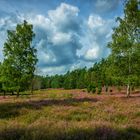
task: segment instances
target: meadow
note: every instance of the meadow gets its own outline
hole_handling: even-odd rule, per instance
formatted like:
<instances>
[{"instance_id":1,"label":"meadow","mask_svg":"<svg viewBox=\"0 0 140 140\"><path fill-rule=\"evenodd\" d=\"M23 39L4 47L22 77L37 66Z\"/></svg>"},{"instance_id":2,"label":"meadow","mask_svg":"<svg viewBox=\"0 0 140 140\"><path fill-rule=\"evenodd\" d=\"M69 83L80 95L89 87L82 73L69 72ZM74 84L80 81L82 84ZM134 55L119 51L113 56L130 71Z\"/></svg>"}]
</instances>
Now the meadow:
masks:
<instances>
[{"instance_id":1,"label":"meadow","mask_svg":"<svg viewBox=\"0 0 140 140\"><path fill-rule=\"evenodd\" d=\"M46 90L35 91L33 95L29 95L25 93L19 96L19 99L15 96L5 96L7 97L0 96L0 140L126 140L140 140L140 93L133 93L129 99L122 93L117 94L113 92L111 93L103 93L100 95L85 92L87 90L75 90L53 89L48 89Z\"/></svg>"}]
</instances>

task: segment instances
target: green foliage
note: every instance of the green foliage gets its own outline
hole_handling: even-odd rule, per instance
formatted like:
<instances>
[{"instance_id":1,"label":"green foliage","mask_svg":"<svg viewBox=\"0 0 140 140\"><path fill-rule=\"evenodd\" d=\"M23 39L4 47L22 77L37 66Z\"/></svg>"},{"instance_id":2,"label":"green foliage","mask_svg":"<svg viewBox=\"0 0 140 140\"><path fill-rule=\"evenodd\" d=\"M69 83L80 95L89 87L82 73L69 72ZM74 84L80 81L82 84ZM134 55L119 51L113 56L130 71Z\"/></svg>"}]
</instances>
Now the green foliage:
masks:
<instances>
[{"instance_id":1,"label":"green foliage","mask_svg":"<svg viewBox=\"0 0 140 140\"><path fill-rule=\"evenodd\" d=\"M32 80L34 76L35 66L37 62L36 51L37 50L33 47L31 47L33 38L35 35L33 31L33 26L25 21L23 22L25 23L19 24L17 25L16 30L8 30L7 32L8 36L6 41L4 45L4 51L3 49L4 55L4 60L1 67L2 67L1 76L1 80L3 84L3 90L8 91L17 91L19 94L19 91L22 91L28 89L32 82Z\"/></svg>"},{"instance_id":2,"label":"green foliage","mask_svg":"<svg viewBox=\"0 0 140 140\"><path fill-rule=\"evenodd\" d=\"M58 88L71 89L82 89L87 88L87 92L96 92L96 85L99 93L101 94L102 86L106 87L106 93L109 86L117 86L117 87L129 85L133 87L140 85L140 69L139 71L140 63L140 39L139 35L140 27L140 13L139 4L138 0L127 0L125 3L124 14L124 18L117 18L118 23L119 21L118 27L114 28L114 31L112 37L112 41L107 45L111 50L111 54L107 59L103 59L99 62L94 63L93 67L89 68L90 69L85 68L73 70L74 71L68 71L65 75L43 76L35 76L33 80L33 75L35 68L36 60L37 62L36 56L36 52L35 48L31 47L32 37L33 39L34 34L32 30L32 26L26 22L22 24L17 25L16 31L8 31L8 38L4 46L4 54L5 58L3 64L1 65L0 78L0 88L2 85L2 89L9 91L14 91L19 90L21 91L29 88L30 83L32 83L34 89ZM101 84L98 83L100 80Z\"/></svg>"},{"instance_id":3,"label":"green foliage","mask_svg":"<svg viewBox=\"0 0 140 140\"><path fill-rule=\"evenodd\" d=\"M87 88L88 93L90 93L92 89L92 85L90 83Z\"/></svg>"},{"instance_id":4,"label":"green foliage","mask_svg":"<svg viewBox=\"0 0 140 140\"><path fill-rule=\"evenodd\" d=\"M102 85L109 86L115 85L117 80L112 75L112 73L110 69L109 68L111 62L110 59L106 58L108 59L101 59L103 60L99 62L94 64L90 69L82 68L84 69L77 69L73 71L69 72L69 71L64 75L58 75L42 77L40 75L41 81L45 81L43 82L41 83L44 84L44 88L57 88L74 89L82 89L87 88L87 91L90 92L96 92L96 90L95 86L98 86L98 83L97 85L95 84L99 82L97 81L101 81ZM123 85L122 81L121 80L116 84L121 84ZM45 85L44 83L45 82Z\"/></svg>"},{"instance_id":5,"label":"green foliage","mask_svg":"<svg viewBox=\"0 0 140 140\"><path fill-rule=\"evenodd\" d=\"M96 93L101 94L102 90L102 85L99 81L98 86L98 92Z\"/></svg>"},{"instance_id":6,"label":"green foliage","mask_svg":"<svg viewBox=\"0 0 140 140\"><path fill-rule=\"evenodd\" d=\"M0 93L2 90L2 80L1 82L2 72L1 74L2 69L1 62L0 63Z\"/></svg>"},{"instance_id":7,"label":"green foliage","mask_svg":"<svg viewBox=\"0 0 140 140\"><path fill-rule=\"evenodd\" d=\"M94 93L96 92L96 88L95 83L92 83L88 85L87 90L89 94L91 92Z\"/></svg>"},{"instance_id":8,"label":"green foliage","mask_svg":"<svg viewBox=\"0 0 140 140\"><path fill-rule=\"evenodd\" d=\"M126 0L124 11L124 18L122 18L118 17L117 20L119 22L118 27L114 28L114 32L112 36L112 40L109 44L108 47L111 48L112 52L110 58L111 63L110 68L112 75L113 78L118 78L123 79L123 83L128 85L128 97L130 93L129 91L131 84L132 78L133 80L135 76L139 77L138 70L139 72L140 60L140 21L140 10L139 8L140 4L139 0L128 0L127 2Z\"/></svg>"},{"instance_id":9,"label":"green foliage","mask_svg":"<svg viewBox=\"0 0 140 140\"><path fill-rule=\"evenodd\" d=\"M96 92L96 88L95 84L92 84L92 90L91 88L92 93L95 93Z\"/></svg>"}]
</instances>

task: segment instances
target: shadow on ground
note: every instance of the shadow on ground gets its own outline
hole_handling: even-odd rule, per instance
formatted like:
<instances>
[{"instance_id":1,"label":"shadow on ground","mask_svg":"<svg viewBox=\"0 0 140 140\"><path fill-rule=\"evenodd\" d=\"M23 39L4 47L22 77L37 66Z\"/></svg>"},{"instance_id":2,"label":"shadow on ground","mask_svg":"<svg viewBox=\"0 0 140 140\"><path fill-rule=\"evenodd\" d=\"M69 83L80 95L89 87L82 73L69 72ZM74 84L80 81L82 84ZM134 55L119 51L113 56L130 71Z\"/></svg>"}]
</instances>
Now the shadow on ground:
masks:
<instances>
[{"instance_id":1,"label":"shadow on ground","mask_svg":"<svg viewBox=\"0 0 140 140\"><path fill-rule=\"evenodd\" d=\"M51 128L44 126L43 128L38 127L32 128L10 128L0 132L0 140L33 140L31 139L38 140L140 140L140 130L134 128L118 129L114 129L109 127L103 126L94 128L90 128L86 129L78 128L65 129L55 128L52 130Z\"/></svg>"},{"instance_id":2,"label":"shadow on ground","mask_svg":"<svg viewBox=\"0 0 140 140\"><path fill-rule=\"evenodd\" d=\"M44 106L50 106L54 105L59 106L57 105L64 106L76 106L77 103L84 102L96 102L99 100L92 98L82 98L80 99L73 98L69 99L61 99L57 100L55 99L51 100L51 99L44 100L30 101L23 102L13 103L4 103L0 104L0 119L7 119L16 117L20 115L19 113L20 109L25 108L34 110L38 110L42 108Z\"/></svg>"}]
</instances>

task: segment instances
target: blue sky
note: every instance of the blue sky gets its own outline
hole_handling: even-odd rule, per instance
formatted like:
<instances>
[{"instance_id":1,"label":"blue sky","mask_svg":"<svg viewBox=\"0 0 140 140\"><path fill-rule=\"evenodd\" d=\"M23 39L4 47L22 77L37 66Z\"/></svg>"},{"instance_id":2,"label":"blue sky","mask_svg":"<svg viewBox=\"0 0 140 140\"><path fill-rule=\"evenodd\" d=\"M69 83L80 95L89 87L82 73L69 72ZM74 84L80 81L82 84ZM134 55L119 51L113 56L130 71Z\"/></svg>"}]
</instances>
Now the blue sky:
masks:
<instances>
[{"instance_id":1,"label":"blue sky","mask_svg":"<svg viewBox=\"0 0 140 140\"><path fill-rule=\"evenodd\" d=\"M39 60L37 66L37 73L44 75L62 74L68 71L73 69L85 67L85 66L90 67L96 62L108 56L110 51L106 46L109 41L111 40L112 28L116 26L115 18L118 16L123 16L123 0L0 0L0 59L2 62L3 58L2 54L3 44L6 39L6 31L10 29L15 29L17 23L21 23L25 20L34 25L34 31L36 35L34 41L34 45L37 49L37 55Z\"/></svg>"}]
</instances>

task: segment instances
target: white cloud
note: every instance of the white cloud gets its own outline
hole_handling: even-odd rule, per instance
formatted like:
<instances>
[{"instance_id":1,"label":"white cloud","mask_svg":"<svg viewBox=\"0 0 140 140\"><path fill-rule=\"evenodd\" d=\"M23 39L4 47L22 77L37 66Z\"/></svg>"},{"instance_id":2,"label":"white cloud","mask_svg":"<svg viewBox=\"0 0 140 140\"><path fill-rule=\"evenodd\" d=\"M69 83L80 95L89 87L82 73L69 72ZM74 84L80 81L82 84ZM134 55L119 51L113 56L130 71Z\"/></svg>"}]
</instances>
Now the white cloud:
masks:
<instances>
[{"instance_id":1,"label":"white cloud","mask_svg":"<svg viewBox=\"0 0 140 140\"><path fill-rule=\"evenodd\" d=\"M73 18L78 16L79 9L76 7L65 3L61 3L61 4L60 6L55 9L57 10L50 10L48 13L50 19L53 23L57 25L61 24L60 27L61 25L62 27L62 23L66 25L67 24L69 24L69 21Z\"/></svg>"},{"instance_id":2,"label":"white cloud","mask_svg":"<svg viewBox=\"0 0 140 140\"><path fill-rule=\"evenodd\" d=\"M51 24L49 19L48 18L44 16L39 14L40 15L36 15L32 14L34 15L28 15L28 21L34 25L35 26L39 26L45 29L49 29Z\"/></svg>"},{"instance_id":3,"label":"white cloud","mask_svg":"<svg viewBox=\"0 0 140 140\"><path fill-rule=\"evenodd\" d=\"M99 51L100 53L99 47L94 47L92 48L87 50L87 52L85 54L85 59L88 60L96 60L99 56Z\"/></svg>"},{"instance_id":4,"label":"white cloud","mask_svg":"<svg viewBox=\"0 0 140 140\"><path fill-rule=\"evenodd\" d=\"M16 26L18 19L17 20L16 16L10 17L12 16L7 16L3 18L0 18L0 61L2 61L3 57L3 50L2 52L4 44L4 43L6 40L7 34L7 30L14 29Z\"/></svg>"},{"instance_id":5,"label":"white cloud","mask_svg":"<svg viewBox=\"0 0 140 140\"><path fill-rule=\"evenodd\" d=\"M106 34L110 33L110 30L111 32L113 25L114 27L114 20L113 19L109 20L111 19L106 19L106 20L101 17L101 16L93 14L91 14L88 19L88 23L87 21L89 27L92 31L96 33L97 31L97 34Z\"/></svg>"},{"instance_id":6,"label":"white cloud","mask_svg":"<svg viewBox=\"0 0 140 140\"><path fill-rule=\"evenodd\" d=\"M37 72L37 74L45 75L50 74L48 75L62 74L66 73L70 68L70 66L65 67L67 66L54 66L56 67L52 67L40 68L42 69L39 68Z\"/></svg>"},{"instance_id":7,"label":"white cloud","mask_svg":"<svg viewBox=\"0 0 140 140\"><path fill-rule=\"evenodd\" d=\"M61 69L58 70L59 72L68 70L68 69L62 70L62 67L66 68L69 64L69 69L72 69L79 67L92 65L94 62L108 55L108 51L105 47L108 40L110 39L111 35L112 27L114 23L113 20L105 20L101 17L98 15L93 14L89 15L87 22L83 23L79 22L79 17L75 18L78 15L79 9L76 7L66 4L62 3L58 8L57 6L56 10L52 10L48 12L48 16L38 15L31 17L30 15L30 20L35 26L36 33L37 32L39 32L39 36L41 36L41 38L37 46L38 49L39 65L43 70L50 73L45 67L56 70L55 68L61 67ZM74 23L79 23L79 24L75 25L79 27L79 29L76 27L74 31L71 27L76 24ZM79 30L80 28L80 32L79 34Z\"/></svg>"},{"instance_id":8,"label":"white cloud","mask_svg":"<svg viewBox=\"0 0 140 140\"><path fill-rule=\"evenodd\" d=\"M67 43L72 41L71 34L69 33L70 34L66 33L58 32L51 37L53 38L50 38L51 42L55 45L59 45L57 44L62 45L67 44Z\"/></svg>"},{"instance_id":9,"label":"white cloud","mask_svg":"<svg viewBox=\"0 0 140 140\"><path fill-rule=\"evenodd\" d=\"M34 25L35 29L38 39L39 42L37 46L39 53L39 61L40 65L47 66L53 65L54 66L59 65L63 65L73 63L77 57L76 50L80 48L79 35L79 22L80 22L79 18L77 18L79 10L77 7L63 3L54 10L52 10L48 11L48 16L39 15L35 15L29 16L29 21ZM42 56L44 55L40 55L41 54L46 54L47 58L42 61ZM42 45L42 49L40 49L41 47Z\"/></svg>"},{"instance_id":10,"label":"white cloud","mask_svg":"<svg viewBox=\"0 0 140 140\"><path fill-rule=\"evenodd\" d=\"M81 51L80 49L81 57L82 58L86 60L86 61L90 61L94 62L101 59L102 57L106 57L109 53L109 51L106 47L107 43L111 39L112 27L115 25L113 20L107 19L106 20L101 17L101 16L93 14L92 14L90 15L89 15L88 19L84 26L85 26L86 30L85 34L82 38L82 44L85 46L89 46L87 47L83 47Z\"/></svg>"},{"instance_id":11,"label":"white cloud","mask_svg":"<svg viewBox=\"0 0 140 140\"><path fill-rule=\"evenodd\" d=\"M88 24L91 29L102 26L106 23L105 22L99 15L90 15L88 20Z\"/></svg>"},{"instance_id":12,"label":"white cloud","mask_svg":"<svg viewBox=\"0 0 140 140\"><path fill-rule=\"evenodd\" d=\"M36 14L32 14L24 15L25 14L16 15L16 18L9 17L3 18L5 19L0 19L0 31L1 29L0 35L5 35L6 29L13 29L17 23L21 23L24 19L33 24L35 33L36 33L36 37L34 42L38 51L37 53L39 61L38 66L40 73L45 74L43 75L50 74L63 73L70 69L72 70L79 67L90 66L96 61L100 59L101 57L105 57L108 53L106 50L105 45L111 36L111 29L114 23L112 20L104 20L100 15L91 14L87 17L82 20L79 15L79 11L78 7L74 6L65 3L61 3L56 9L48 11L47 15ZM0 47L2 40L0 38ZM1 58L1 53L0 56Z\"/></svg>"}]
</instances>

